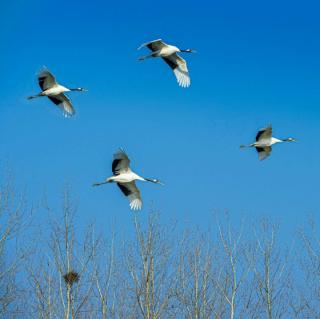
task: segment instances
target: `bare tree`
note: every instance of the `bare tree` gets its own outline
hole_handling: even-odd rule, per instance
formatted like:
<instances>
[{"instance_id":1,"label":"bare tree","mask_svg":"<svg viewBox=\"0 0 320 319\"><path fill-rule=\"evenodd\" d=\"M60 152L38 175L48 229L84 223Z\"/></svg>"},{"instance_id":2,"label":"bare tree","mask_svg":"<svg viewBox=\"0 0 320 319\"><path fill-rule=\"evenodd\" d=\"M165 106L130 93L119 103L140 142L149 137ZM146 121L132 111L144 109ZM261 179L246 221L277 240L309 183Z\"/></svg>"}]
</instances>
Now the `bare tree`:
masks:
<instances>
[{"instance_id":1,"label":"bare tree","mask_svg":"<svg viewBox=\"0 0 320 319\"><path fill-rule=\"evenodd\" d=\"M209 234L203 236L193 232L186 232L179 248L179 261L177 264L176 273L177 279L176 294L179 304L179 312L184 318L193 319L207 319L212 318L218 297L212 284L212 265L216 249L211 240Z\"/></svg>"},{"instance_id":2,"label":"bare tree","mask_svg":"<svg viewBox=\"0 0 320 319\"><path fill-rule=\"evenodd\" d=\"M12 176L8 176L0 187L0 317L8 317L15 318L22 310L22 305L18 302L23 296L23 290L17 282L17 275L26 259L27 253L22 242L22 234L30 221L29 218L32 214L32 208L29 208L24 194L21 194L14 188Z\"/></svg>"},{"instance_id":3,"label":"bare tree","mask_svg":"<svg viewBox=\"0 0 320 319\"><path fill-rule=\"evenodd\" d=\"M245 289L246 281L250 272L250 265L246 257L247 253L247 244L243 236L243 226L241 225L239 230L234 229L232 226L228 216L226 216L223 224L217 219L218 235L218 241L217 246L219 250L216 256L216 260L212 279L215 287L220 296L220 305L215 312L215 318L228 318L232 319L237 318L246 318L247 306L248 301L247 301L249 290Z\"/></svg>"},{"instance_id":4,"label":"bare tree","mask_svg":"<svg viewBox=\"0 0 320 319\"><path fill-rule=\"evenodd\" d=\"M275 319L288 318L289 312L289 306L291 281L291 270L289 262L289 252L282 249L277 245L277 238L278 226L275 225L266 220L263 220L260 227L255 231L256 243L256 249L253 257L253 268L254 278L253 280L257 295L257 300L254 308L259 310L257 318L262 318Z\"/></svg>"},{"instance_id":5,"label":"bare tree","mask_svg":"<svg viewBox=\"0 0 320 319\"><path fill-rule=\"evenodd\" d=\"M114 228L104 234L104 240L97 236L91 224L82 231L77 230L76 209L66 189L63 199L62 214L56 214L46 205L49 218L39 223L40 233L36 236L25 213L29 211L26 196L18 195L11 182L0 185L0 317L7 318L76 319L80 318L105 319L160 319L164 318L207 319L320 319L320 243L319 230L313 220L299 232L301 244L295 251L297 258L278 238L279 227L265 219L257 226L232 225L228 216L217 221L217 231L204 233L198 230L185 232L180 235L173 226L169 229L159 223L159 215L155 213L146 215L133 214L133 234L127 235L122 247L116 239ZM30 238L24 236L25 231Z\"/></svg>"},{"instance_id":6,"label":"bare tree","mask_svg":"<svg viewBox=\"0 0 320 319\"><path fill-rule=\"evenodd\" d=\"M312 319L320 319L320 241L319 228L312 217L309 221L307 227L300 229L299 232L302 244L299 254L300 268L303 275L303 281L298 281L297 279L298 295L295 302L291 304L297 317L297 318Z\"/></svg>"},{"instance_id":7,"label":"bare tree","mask_svg":"<svg viewBox=\"0 0 320 319\"><path fill-rule=\"evenodd\" d=\"M174 289L176 278L172 267L173 249L170 240L170 230L166 230L158 225L158 215L154 213L149 213L146 230L143 230L137 214L134 215L134 222L136 241L135 245L128 244L124 252L126 260L126 264L129 275L128 288L131 293L131 310L130 318L158 319L161 318L175 318L174 314L170 314L174 293Z\"/></svg>"},{"instance_id":8,"label":"bare tree","mask_svg":"<svg viewBox=\"0 0 320 319\"><path fill-rule=\"evenodd\" d=\"M103 319L112 318L116 318L116 301L117 297L116 294L118 290L117 287L116 278L121 280L118 276L119 274L116 268L115 243L115 236L113 233L109 245L107 241L104 241L100 248L101 248L100 258L94 258L95 262L94 277L96 289L95 289L97 296L101 317ZM117 307L122 301L121 299L117 303Z\"/></svg>"},{"instance_id":9,"label":"bare tree","mask_svg":"<svg viewBox=\"0 0 320 319\"><path fill-rule=\"evenodd\" d=\"M96 310L92 298L93 294L95 270L93 262L99 241L95 236L93 227L89 226L85 232L83 241L77 241L74 221L75 209L70 200L69 192L67 190L64 194L62 213L62 221L55 219L51 219L50 226L50 236L46 238L48 250L44 245L44 237L39 248L36 252L28 269L31 287L34 298L30 299L34 301L30 308L40 318L96 318ZM52 213L48 207L46 208Z\"/></svg>"}]
</instances>

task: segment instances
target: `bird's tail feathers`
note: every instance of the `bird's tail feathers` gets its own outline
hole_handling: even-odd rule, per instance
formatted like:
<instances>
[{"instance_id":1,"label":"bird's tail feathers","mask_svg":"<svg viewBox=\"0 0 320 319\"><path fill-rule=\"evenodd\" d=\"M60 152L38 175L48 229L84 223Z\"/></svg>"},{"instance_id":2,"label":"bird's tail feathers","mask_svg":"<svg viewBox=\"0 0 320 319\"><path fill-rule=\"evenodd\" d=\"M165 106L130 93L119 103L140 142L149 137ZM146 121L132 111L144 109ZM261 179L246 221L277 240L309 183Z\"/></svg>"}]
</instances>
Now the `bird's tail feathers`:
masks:
<instances>
[{"instance_id":1,"label":"bird's tail feathers","mask_svg":"<svg viewBox=\"0 0 320 319\"><path fill-rule=\"evenodd\" d=\"M241 143L240 148L245 148L252 147L252 144L248 145L242 144Z\"/></svg>"}]
</instances>

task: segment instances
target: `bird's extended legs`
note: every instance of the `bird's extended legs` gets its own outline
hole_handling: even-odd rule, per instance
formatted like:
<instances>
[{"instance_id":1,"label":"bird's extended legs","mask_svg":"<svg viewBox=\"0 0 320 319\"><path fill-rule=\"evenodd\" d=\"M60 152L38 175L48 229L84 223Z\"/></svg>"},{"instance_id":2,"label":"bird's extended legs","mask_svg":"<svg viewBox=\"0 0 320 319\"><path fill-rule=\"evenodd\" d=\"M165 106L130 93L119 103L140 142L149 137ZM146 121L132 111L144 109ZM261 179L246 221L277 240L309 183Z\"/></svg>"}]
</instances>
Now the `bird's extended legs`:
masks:
<instances>
[{"instance_id":1,"label":"bird's extended legs","mask_svg":"<svg viewBox=\"0 0 320 319\"><path fill-rule=\"evenodd\" d=\"M29 100L39 97L43 96L42 93L39 93L39 94L32 96L27 97L28 101Z\"/></svg>"},{"instance_id":2,"label":"bird's extended legs","mask_svg":"<svg viewBox=\"0 0 320 319\"><path fill-rule=\"evenodd\" d=\"M158 55L160 51L157 51L153 52L147 55L139 57L138 60L141 61L142 61L146 59L151 58L158 57Z\"/></svg>"},{"instance_id":3,"label":"bird's extended legs","mask_svg":"<svg viewBox=\"0 0 320 319\"><path fill-rule=\"evenodd\" d=\"M93 184L92 186L101 186L101 185L109 183L108 181L103 181L105 182L98 182Z\"/></svg>"},{"instance_id":4,"label":"bird's extended legs","mask_svg":"<svg viewBox=\"0 0 320 319\"><path fill-rule=\"evenodd\" d=\"M240 145L240 148L255 147L254 143L247 145Z\"/></svg>"}]
</instances>

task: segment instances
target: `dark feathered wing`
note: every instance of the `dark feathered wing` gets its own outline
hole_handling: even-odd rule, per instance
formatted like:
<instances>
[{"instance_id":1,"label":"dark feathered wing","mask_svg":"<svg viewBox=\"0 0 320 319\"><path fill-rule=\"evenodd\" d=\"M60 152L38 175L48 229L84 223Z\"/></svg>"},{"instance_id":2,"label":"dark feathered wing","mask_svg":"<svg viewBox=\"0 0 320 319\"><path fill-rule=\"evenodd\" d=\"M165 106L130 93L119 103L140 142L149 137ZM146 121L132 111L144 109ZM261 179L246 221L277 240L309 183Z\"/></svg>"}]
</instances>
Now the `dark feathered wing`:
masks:
<instances>
[{"instance_id":1,"label":"dark feathered wing","mask_svg":"<svg viewBox=\"0 0 320 319\"><path fill-rule=\"evenodd\" d=\"M176 77L178 84L182 87L189 87L191 82L186 62L185 60L176 54L173 54L167 57L163 57L163 59L172 69Z\"/></svg>"},{"instance_id":2,"label":"dark feathered wing","mask_svg":"<svg viewBox=\"0 0 320 319\"><path fill-rule=\"evenodd\" d=\"M62 111L64 116L66 117L70 117L74 115L75 113L75 111L70 100L66 95L62 94L57 94L59 95L52 96L48 96L48 97L55 105L59 106Z\"/></svg>"},{"instance_id":3,"label":"dark feathered wing","mask_svg":"<svg viewBox=\"0 0 320 319\"><path fill-rule=\"evenodd\" d=\"M256 147L256 149L258 153L259 160L263 160L270 156L271 154L272 148L269 146L265 147Z\"/></svg>"},{"instance_id":4,"label":"dark feathered wing","mask_svg":"<svg viewBox=\"0 0 320 319\"><path fill-rule=\"evenodd\" d=\"M41 71L40 72L38 75L38 80L40 88L44 91L56 85L57 83L54 76L46 69L45 69Z\"/></svg>"},{"instance_id":5,"label":"dark feathered wing","mask_svg":"<svg viewBox=\"0 0 320 319\"><path fill-rule=\"evenodd\" d=\"M126 197L128 197L130 204L130 208L133 210L140 210L142 206L142 201L139 189L137 187L134 181L127 183L117 183L118 186Z\"/></svg>"},{"instance_id":6,"label":"dark feathered wing","mask_svg":"<svg viewBox=\"0 0 320 319\"><path fill-rule=\"evenodd\" d=\"M161 50L163 47L168 46L160 39L156 39L158 40L154 40L143 44L138 48L141 49L143 47L147 47L153 52Z\"/></svg>"},{"instance_id":7,"label":"dark feathered wing","mask_svg":"<svg viewBox=\"0 0 320 319\"><path fill-rule=\"evenodd\" d=\"M260 141L264 139L270 139L272 136L272 127L271 125L267 127L259 130L256 136L256 141Z\"/></svg>"},{"instance_id":8,"label":"dark feathered wing","mask_svg":"<svg viewBox=\"0 0 320 319\"><path fill-rule=\"evenodd\" d=\"M130 160L124 150L120 149L114 154L113 158L112 167L112 171L114 175L118 175L122 173L126 173L131 171L130 168Z\"/></svg>"}]
</instances>

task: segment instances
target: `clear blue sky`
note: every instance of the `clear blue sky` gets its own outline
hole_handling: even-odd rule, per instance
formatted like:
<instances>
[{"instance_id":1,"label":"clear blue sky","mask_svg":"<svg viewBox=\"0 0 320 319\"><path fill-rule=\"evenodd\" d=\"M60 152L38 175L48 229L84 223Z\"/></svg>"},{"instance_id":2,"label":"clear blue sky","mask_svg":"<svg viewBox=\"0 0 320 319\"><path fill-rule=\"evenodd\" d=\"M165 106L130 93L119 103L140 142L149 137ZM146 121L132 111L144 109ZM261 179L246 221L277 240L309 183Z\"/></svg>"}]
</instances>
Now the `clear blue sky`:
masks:
<instances>
[{"instance_id":1,"label":"clear blue sky","mask_svg":"<svg viewBox=\"0 0 320 319\"><path fill-rule=\"evenodd\" d=\"M316 1L183 1L142 1L137 2L95 1L5 1L0 6L1 59L0 64L0 156L2 169L7 165L12 168L20 186L26 186L32 199L37 201L46 191L57 203L64 184L69 183L79 204L79 219L85 222L94 219L103 226L116 219L125 226L130 216L129 204L114 184L92 189L91 184L111 174L112 155L118 147L125 147L132 161L132 168L142 176L159 178L166 183L165 187L140 183L145 212L152 206L160 210L165 217L206 227L214 211L229 210L234 216L250 216L256 218L267 215L280 220L286 225L296 225L309 214L318 214L320 207L319 195L320 121L320 34L319 5ZM183 48L194 48L199 53L184 56L188 62L192 84L188 90L178 87L170 69L160 60L137 61L137 57L143 53L136 50L140 44L158 38ZM70 94L77 112L73 119L65 119L46 98L28 101L26 97L39 91L35 73L45 64L62 84L72 87L81 86L90 89L86 94L76 93ZM259 163L255 150L240 150L238 145L253 141L257 130L269 123L273 123L275 137L296 137L300 142L275 146L271 158Z\"/></svg>"}]
</instances>

